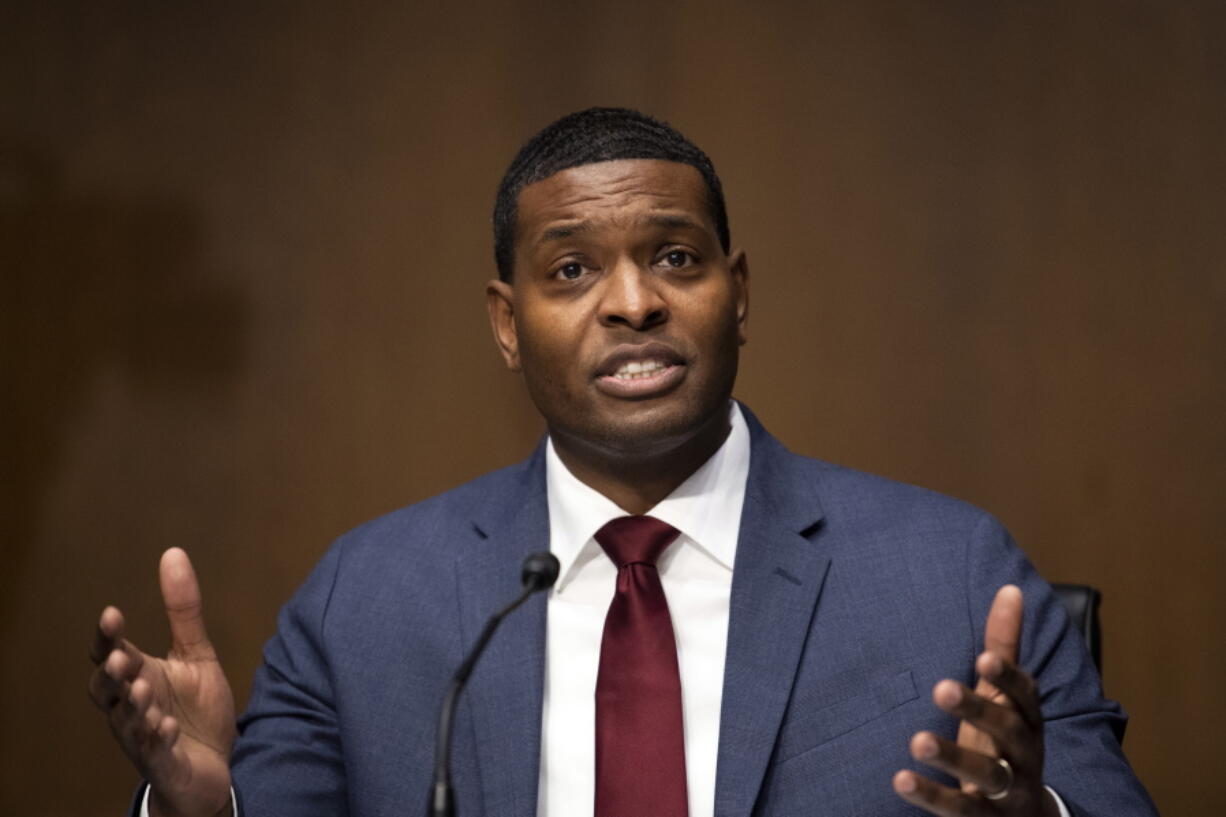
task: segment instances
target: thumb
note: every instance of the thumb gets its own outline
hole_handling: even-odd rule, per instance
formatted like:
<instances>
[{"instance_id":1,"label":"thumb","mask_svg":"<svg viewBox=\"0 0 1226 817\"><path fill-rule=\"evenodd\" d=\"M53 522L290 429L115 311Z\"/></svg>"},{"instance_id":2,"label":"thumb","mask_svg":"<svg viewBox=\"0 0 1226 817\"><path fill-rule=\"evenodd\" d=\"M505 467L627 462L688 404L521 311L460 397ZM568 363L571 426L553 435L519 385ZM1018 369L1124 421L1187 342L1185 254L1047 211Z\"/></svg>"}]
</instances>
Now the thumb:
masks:
<instances>
[{"instance_id":1,"label":"thumb","mask_svg":"<svg viewBox=\"0 0 1226 817\"><path fill-rule=\"evenodd\" d=\"M215 655L205 629L202 612L201 594L195 572L185 551L173 546L162 555L159 570L160 585L172 637L172 650L186 660L214 659Z\"/></svg>"},{"instance_id":2,"label":"thumb","mask_svg":"<svg viewBox=\"0 0 1226 817\"><path fill-rule=\"evenodd\" d=\"M997 592L987 618L985 630L985 650L990 651L1015 664L1019 661L1020 645L1023 617L1023 597L1020 588L1014 585L1005 585Z\"/></svg>"}]
</instances>

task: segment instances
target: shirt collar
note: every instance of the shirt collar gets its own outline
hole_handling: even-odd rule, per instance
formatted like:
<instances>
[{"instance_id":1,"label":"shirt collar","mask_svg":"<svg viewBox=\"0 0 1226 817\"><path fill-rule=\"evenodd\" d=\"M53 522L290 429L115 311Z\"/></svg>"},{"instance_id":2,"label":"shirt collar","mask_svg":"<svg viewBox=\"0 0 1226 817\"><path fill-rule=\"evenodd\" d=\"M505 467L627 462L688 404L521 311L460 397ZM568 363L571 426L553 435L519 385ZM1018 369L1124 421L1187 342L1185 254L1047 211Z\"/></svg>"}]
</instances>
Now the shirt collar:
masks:
<instances>
[{"instance_id":1,"label":"shirt collar","mask_svg":"<svg viewBox=\"0 0 1226 817\"><path fill-rule=\"evenodd\" d=\"M738 404L732 400L729 411L730 431L720 448L698 469L667 497L647 513L673 526L727 569L732 570L749 467L750 441L748 429ZM628 513L606 497L580 481L566 467L557 454L550 438L546 447L546 478L550 531L550 548L560 562L559 587L565 584L583 549L605 523Z\"/></svg>"}]
</instances>

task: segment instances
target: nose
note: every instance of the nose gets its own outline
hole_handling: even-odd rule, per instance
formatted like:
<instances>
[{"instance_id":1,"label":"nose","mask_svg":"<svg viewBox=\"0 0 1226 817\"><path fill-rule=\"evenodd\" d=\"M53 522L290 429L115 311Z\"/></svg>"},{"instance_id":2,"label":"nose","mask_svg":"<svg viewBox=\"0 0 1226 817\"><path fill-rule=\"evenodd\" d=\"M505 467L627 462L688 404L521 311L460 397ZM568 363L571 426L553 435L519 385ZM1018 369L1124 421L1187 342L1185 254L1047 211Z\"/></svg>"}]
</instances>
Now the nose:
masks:
<instances>
[{"instance_id":1,"label":"nose","mask_svg":"<svg viewBox=\"0 0 1226 817\"><path fill-rule=\"evenodd\" d=\"M626 327L641 331L668 321L668 306L657 288L658 282L651 273L629 260L621 260L613 269L606 280L600 308L600 322L607 327Z\"/></svg>"}]
</instances>

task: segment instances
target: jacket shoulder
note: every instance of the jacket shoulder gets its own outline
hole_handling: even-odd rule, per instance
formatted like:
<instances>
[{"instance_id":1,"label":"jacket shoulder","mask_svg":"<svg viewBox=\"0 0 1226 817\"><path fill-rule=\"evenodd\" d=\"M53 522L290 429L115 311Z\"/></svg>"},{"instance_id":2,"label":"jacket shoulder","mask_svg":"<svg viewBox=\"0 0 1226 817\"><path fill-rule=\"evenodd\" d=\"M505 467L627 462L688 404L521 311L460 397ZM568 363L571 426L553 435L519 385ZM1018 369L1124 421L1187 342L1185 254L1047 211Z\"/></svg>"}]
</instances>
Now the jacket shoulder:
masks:
<instances>
[{"instance_id":1,"label":"jacket shoulder","mask_svg":"<svg viewBox=\"0 0 1226 817\"><path fill-rule=\"evenodd\" d=\"M932 523L958 526L979 523L992 515L967 501L927 488L847 467L799 455L794 455L803 461L828 515L855 518L875 518L886 524L906 521L911 524L924 519Z\"/></svg>"},{"instance_id":2,"label":"jacket shoulder","mask_svg":"<svg viewBox=\"0 0 1226 817\"><path fill-rule=\"evenodd\" d=\"M815 503L828 524L853 525L860 530L902 525L939 525L958 528L973 526L991 518L985 511L965 501L925 488L793 452L766 430L756 416L742 404L741 408L749 427L751 439L750 490L756 493L760 488L781 507Z\"/></svg>"},{"instance_id":3,"label":"jacket shoulder","mask_svg":"<svg viewBox=\"0 0 1226 817\"><path fill-rule=\"evenodd\" d=\"M490 472L449 490L374 518L342 534L333 545L347 552L377 550L392 547L401 552L406 548L435 547L449 536L464 536L481 530L485 519L493 521L521 506L544 488L544 478L540 475L542 452L539 448L529 459Z\"/></svg>"}]
</instances>

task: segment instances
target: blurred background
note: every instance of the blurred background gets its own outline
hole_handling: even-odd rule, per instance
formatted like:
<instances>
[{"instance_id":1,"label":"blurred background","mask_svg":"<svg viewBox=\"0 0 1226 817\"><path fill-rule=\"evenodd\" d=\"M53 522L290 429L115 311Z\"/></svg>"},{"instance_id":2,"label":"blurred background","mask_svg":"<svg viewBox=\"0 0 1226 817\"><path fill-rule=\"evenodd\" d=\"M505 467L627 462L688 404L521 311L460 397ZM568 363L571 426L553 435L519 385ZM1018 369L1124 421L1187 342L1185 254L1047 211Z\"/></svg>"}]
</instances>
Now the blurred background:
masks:
<instances>
[{"instance_id":1,"label":"blurred background","mask_svg":"<svg viewBox=\"0 0 1226 817\"><path fill-rule=\"evenodd\" d=\"M726 185L734 243L748 248L752 272L751 336L737 392L792 449L963 497L998 514L1050 580L1096 583L1104 592L1106 690L1133 715L1125 749L1165 815L1220 814L1224 597L1223 511L1226 488L1226 5L1219 2L798 2L156 3L7 1L0 9L0 355L2 370L0 633L3 643L0 814L120 815L136 778L85 695L87 641L103 604L122 605L137 643L159 651L167 641L156 581L157 554L171 544L191 552L204 587L209 626L241 704L277 611L333 538L352 525L526 456L543 428L517 379L504 371L488 334L482 291L493 271L489 219L496 182L520 143L558 115L596 104L637 106L676 125L712 155Z\"/></svg>"}]
</instances>

